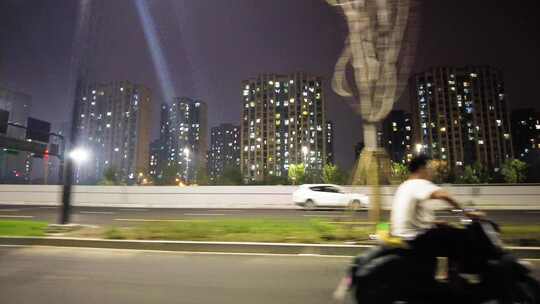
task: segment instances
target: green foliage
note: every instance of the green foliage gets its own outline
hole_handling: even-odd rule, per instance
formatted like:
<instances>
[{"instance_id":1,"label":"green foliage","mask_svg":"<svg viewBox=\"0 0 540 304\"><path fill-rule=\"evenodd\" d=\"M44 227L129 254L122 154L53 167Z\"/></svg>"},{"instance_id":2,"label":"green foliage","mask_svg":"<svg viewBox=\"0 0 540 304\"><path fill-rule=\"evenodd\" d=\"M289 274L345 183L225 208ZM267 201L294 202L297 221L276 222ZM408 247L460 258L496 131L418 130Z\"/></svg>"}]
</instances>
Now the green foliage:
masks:
<instances>
[{"instance_id":1,"label":"green foliage","mask_svg":"<svg viewBox=\"0 0 540 304\"><path fill-rule=\"evenodd\" d=\"M409 175L409 171L407 165L397 162L392 162L391 167L391 172L392 176L391 180L393 184L399 184L403 182L407 179Z\"/></svg>"},{"instance_id":2,"label":"green foliage","mask_svg":"<svg viewBox=\"0 0 540 304\"><path fill-rule=\"evenodd\" d=\"M179 172L181 171L179 165L177 164L173 164L175 165L167 166L165 167L161 176L158 176L155 180L155 184L158 185L177 185L176 179L180 176Z\"/></svg>"},{"instance_id":3,"label":"green foliage","mask_svg":"<svg viewBox=\"0 0 540 304\"><path fill-rule=\"evenodd\" d=\"M98 185L107 186L114 186L122 185L126 184L122 182L119 177L116 168L112 167L107 167L104 172L103 177L103 179L98 182Z\"/></svg>"},{"instance_id":4,"label":"green foliage","mask_svg":"<svg viewBox=\"0 0 540 304\"><path fill-rule=\"evenodd\" d=\"M243 181L242 175L239 167L229 167L225 168L223 173L221 177L218 178L217 183L217 184L222 185L241 185Z\"/></svg>"},{"instance_id":5,"label":"green foliage","mask_svg":"<svg viewBox=\"0 0 540 304\"><path fill-rule=\"evenodd\" d=\"M476 164L470 165L465 166L462 173L457 177L456 182L464 184L475 184L488 183L491 181L491 177L487 169L483 168L481 164L477 162Z\"/></svg>"},{"instance_id":6,"label":"green foliage","mask_svg":"<svg viewBox=\"0 0 540 304\"><path fill-rule=\"evenodd\" d=\"M289 180L293 185L297 185L305 183L306 177L306 169L304 165L305 164L293 164L289 166L288 174Z\"/></svg>"},{"instance_id":7,"label":"green foliage","mask_svg":"<svg viewBox=\"0 0 540 304\"><path fill-rule=\"evenodd\" d=\"M443 160L435 159L437 160L432 160L429 164L433 172L433 180L434 182L439 184L444 183L449 181L450 177L450 171L449 166L447 161Z\"/></svg>"},{"instance_id":8,"label":"green foliage","mask_svg":"<svg viewBox=\"0 0 540 304\"><path fill-rule=\"evenodd\" d=\"M199 185L208 185L210 181L209 180L208 171L206 166L199 166L196 173L196 183Z\"/></svg>"},{"instance_id":9,"label":"green foliage","mask_svg":"<svg viewBox=\"0 0 540 304\"><path fill-rule=\"evenodd\" d=\"M479 182L479 178L478 178L476 173L473 168L473 167L468 165L464 167L463 172L458 176L456 181L461 184L478 184Z\"/></svg>"},{"instance_id":10,"label":"green foliage","mask_svg":"<svg viewBox=\"0 0 540 304\"><path fill-rule=\"evenodd\" d=\"M289 181L287 177L283 177L271 175L267 175L265 178L264 184L267 185L288 185L289 183Z\"/></svg>"},{"instance_id":11,"label":"green foliage","mask_svg":"<svg viewBox=\"0 0 540 304\"><path fill-rule=\"evenodd\" d=\"M369 226L353 227L331 223L316 219L304 220L260 219L228 219L224 220L188 220L180 222L157 222L144 224L137 226L116 228L112 226L100 236L111 239L133 239L156 240L181 240L204 241L231 241L276 242L317 243L337 242L366 239L373 229Z\"/></svg>"},{"instance_id":12,"label":"green foliage","mask_svg":"<svg viewBox=\"0 0 540 304\"><path fill-rule=\"evenodd\" d=\"M0 235L3 236L44 236L47 226L47 222L25 221L0 221Z\"/></svg>"},{"instance_id":13,"label":"green foliage","mask_svg":"<svg viewBox=\"0 0 540 304\"><path fill-rule=\"evenodd\" d=\"M527 169L527 164L521 160L515 159L507 159L504 163L502 167L501 173L503 176L506 183L520 183L524 181L526 177Z\"/></svg>"},{"instance_id":14,"label":"green foliage","mask_svg":"<svg viewBox=\"0 0 540 304\"><path fill-rule=\"evenodd\" d=\"M345 175L340 169L337 165L330 164L326 164L323 168L322 173L322 180L324 183L331 184L344 184L345 182Z\"/></svg>"}]
</instances>

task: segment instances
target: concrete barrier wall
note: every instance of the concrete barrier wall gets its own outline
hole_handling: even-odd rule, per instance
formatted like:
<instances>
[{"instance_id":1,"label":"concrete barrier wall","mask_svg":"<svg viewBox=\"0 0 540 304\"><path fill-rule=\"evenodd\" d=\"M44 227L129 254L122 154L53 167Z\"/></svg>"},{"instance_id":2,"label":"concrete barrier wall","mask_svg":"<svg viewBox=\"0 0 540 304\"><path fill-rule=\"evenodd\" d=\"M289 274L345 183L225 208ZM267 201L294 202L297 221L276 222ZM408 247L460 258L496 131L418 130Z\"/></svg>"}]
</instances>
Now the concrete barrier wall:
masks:
<instances>
[{"instance_id":1,"label":"concrete barrier wall","mask_svg":"<svg viewBox=\"0 0 540 304\"><path fill-rule=\"evenodd\" d=\"M292 186L208 186L186 187L169 187L147 186L142 187L108 186L74 186L73 191L73 205L78 206L99 206L161 208L298 208L291 202L291 196L296 187ZM445 187L462 202L473 201L479 208L512 209L540 209L540 185L528 186L517 185L513 186L451 186ZM61 197L61 186L33 185L0 185L0 204L53 205L59 205ZM396 186L386 186L382 189L383 208L389 208ZM370 187L352 187L344 187L348 191L370 194Z\"/></svg>"}]
</instances>

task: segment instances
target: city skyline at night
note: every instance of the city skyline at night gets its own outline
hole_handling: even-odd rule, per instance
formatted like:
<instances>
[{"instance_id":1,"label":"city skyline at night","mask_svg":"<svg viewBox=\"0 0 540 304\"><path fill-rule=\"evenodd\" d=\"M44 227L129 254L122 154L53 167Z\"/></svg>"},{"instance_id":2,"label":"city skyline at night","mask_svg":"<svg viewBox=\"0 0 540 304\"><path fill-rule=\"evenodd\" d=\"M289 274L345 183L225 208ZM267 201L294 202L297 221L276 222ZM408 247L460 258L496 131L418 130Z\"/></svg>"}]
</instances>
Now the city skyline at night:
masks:
<instances>
[{"instance_id":1,"label":"city skyline at night","mask_svg":"<svg viewBox=\"0 0 540 304\"><path fill-rule=\"evenodd\" d=\"M257 7L240 0L229 6L218 2L199 1L182 3L163 1L149 4L148 6L169 71L175 96L192 96L206 101L209 109L208 120L210 126L226 123L238 123L238 112L241 107L241 97L237 88L242 80L262 72L286 73L300 71L321 75L325 81L328 116L334 123L334 159L340 166L349 167L354 160L351 150L356 142L361 141L361 119L350 110L350 106L332 92L329 84L335 61L342 47L346 29L340 16L323 1L289 3L287 12L278 11L279 5L264 3ZM422 26L414 71L419 72L434 66L447 65L455 66L487 64L501 69L504 73L510 110L526 107L538 107L535 96L534 83L538 62L532 54L538 53L538 42L529 38L538 21L526 13L532 10L533 2L523 2L519 9L510 4L486 5L490 1L477 1L463 5L422 1ZM73 47L73 31L76 15L76 2L67 1L63 4L38 3L30 1L3 1L0 38L11 46L0 51L0 83L33 96L32 116L52 122L69 121L70 95L69 62ZM100 30L96 39L95 81L106 82L123 79L148 86L152 91L154 103L154 121L158 120L159 104L165 100L136 7L132 1L101 3L99 25L108 30ZM409 111L407 96L402 96L395 108ZM47 43L47 33L54 33L56 44ZM159 127L153 124L152 139L158 138ZM223 22L232 16L246 16L231 22ZM67 109L60 112L50 110L58 107ZM214 30L217 24L221 25L219 34ZM258 37L255 33L265 33L264 39ZM253 32L244 30L248 24ZM274 20L284 20L275 24Z\"/></svg>"}]
</instances>

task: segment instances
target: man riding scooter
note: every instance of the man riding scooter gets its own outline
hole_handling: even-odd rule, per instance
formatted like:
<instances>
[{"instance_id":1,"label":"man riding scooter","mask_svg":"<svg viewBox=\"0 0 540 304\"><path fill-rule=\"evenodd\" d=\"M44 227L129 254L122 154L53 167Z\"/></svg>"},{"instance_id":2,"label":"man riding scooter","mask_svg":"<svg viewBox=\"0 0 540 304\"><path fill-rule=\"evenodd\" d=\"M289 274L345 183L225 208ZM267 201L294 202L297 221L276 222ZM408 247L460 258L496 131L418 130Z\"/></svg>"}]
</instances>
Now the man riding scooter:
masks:
<instances>
[{"instance_id":1,"label":"man riding scooter","mask_svg":"<svg viewBox=\"0 0 540 304\"><path fill-rule=\"evenodd\" d=\"M420 154L409 163L410 177L399 186L394 196L391 217L391 236L403 239L417 254L432 257L448 257L450 261L460 258L464 251L464 233L463 229L454 228L441 222L435 221L434 209L432 205L438 200L444 201L456 210L463 210L456 200L451 197L449 193L432 183L433 171L430 165L430 158ZM474 217L479 215L465 212L465 216Z\"/></svg>"}]
</instances>

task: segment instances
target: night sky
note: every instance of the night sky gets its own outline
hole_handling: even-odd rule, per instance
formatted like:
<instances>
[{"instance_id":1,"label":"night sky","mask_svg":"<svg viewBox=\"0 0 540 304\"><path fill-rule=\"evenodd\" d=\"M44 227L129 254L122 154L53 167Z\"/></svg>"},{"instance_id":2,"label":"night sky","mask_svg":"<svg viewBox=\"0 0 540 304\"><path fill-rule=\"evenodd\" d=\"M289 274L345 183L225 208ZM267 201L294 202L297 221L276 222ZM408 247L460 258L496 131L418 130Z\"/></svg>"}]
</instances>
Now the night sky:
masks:
<instances>
[{"instance_id":1,"label":"night sky","mask_svg":"<svg viewBox=\"0 0 540 304\"><path fill-rule=\"evenodd\" d=\"M198 97L209 104L209 127L225 122L239 123L241 110L241 80L266 72L285 74L294 71L304 71L325 77L328 117L336 122L336 150L338 163L343 166L351 166L353 159L354 144L361 139L361 119L352 112L347 104L332 92L329 86L334 64L341 50L346 33L346 27L341 16L322 0L153 0L148 3L157 26L158 37L168 66L175 95ZM502 69L505 75L509 104L513 108L532 106L539 108L538 87L540 83L539 44L539 21L536 1L454 0L422 0L422 25L415 67L416 72L431 66L446 65L488 64ZM70 57L72 53L77 0L0 0L0 83L33 95L32 115L37 118L58 122L68 120L72 100L70 96ZM133 0L116 0L105 3L102 23L103 31L98 40L100 47L96 51L97 81L128 80L151 87L156 107L156 131L158 126L157 107L164 99ZM396 107L408 109L406 98L402 98Z\"/></svg>"}]
</instances>

